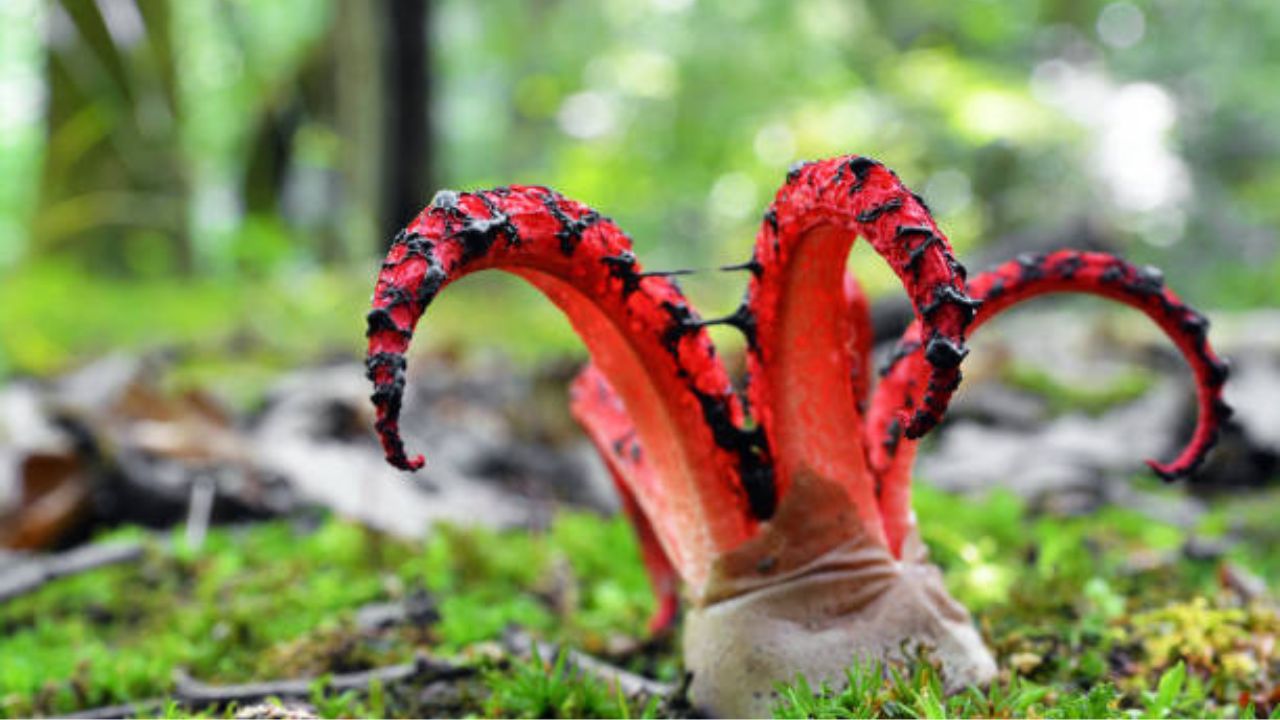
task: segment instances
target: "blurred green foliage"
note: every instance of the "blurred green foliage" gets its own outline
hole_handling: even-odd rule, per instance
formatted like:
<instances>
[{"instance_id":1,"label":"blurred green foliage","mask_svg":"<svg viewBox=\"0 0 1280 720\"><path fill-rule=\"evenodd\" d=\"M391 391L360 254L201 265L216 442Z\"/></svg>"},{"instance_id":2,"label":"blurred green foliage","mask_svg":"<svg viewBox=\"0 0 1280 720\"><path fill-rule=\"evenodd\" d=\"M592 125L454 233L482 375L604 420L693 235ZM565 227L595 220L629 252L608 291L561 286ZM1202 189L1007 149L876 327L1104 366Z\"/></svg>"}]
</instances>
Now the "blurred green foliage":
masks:
<instances>
[{"instance_id":1,"label":"blurred green foliage","mask_svg":"<svg viewBox=\"0 0 1280 720\"><path fill-rule=\"evenodd\" d=\"M1280 304L1276 231L1280 223L1280 95L1270 90L1280 72L1280 6L1268 0L949 2L942 0L819 0L801 3L748 0L464 1L429 1L419 39L428 69L428 119L412 131L428 137L427 170L409 191L425 203L438 184L464 188L518 182L546 183L597 206L635 235L641 256L651 267L707 266L743 258L761 212L791 161L853 151L881 158L930 201L963 256L978 266L1024 247L1098 243L1164 267L1172 285L1196 304L1229 308ZM0 286L5 289L0 371L45 372L124 343L189 341L193 327L253 326L251 310L294 301L294 285L315 274L353 284L331 311L357 321L377 252L404 217L387 218L377 204L387 187L400 138L384 130L395 88L388 88L391 6L348 0L120 0L108 3L9 0L0 11L0 176ZM732 305L742 278L706 272L684 283L710 314ZM311 335L350 349L347 324L319 322ZM880 262L858 263L875 294L895 284ZM60 318L96 312L89 337ZM499 299L523 306L524 295L499 282ZM492 282L456 291L471 300L492 293ZM221 304L229 317L208 317Z\"/></svg>"},{"instance_id":2,"label":"blurred green foliage","mask_svg":"<svg viewBox=\"0 0 1280 720\"><path fill-rule=\"evenodd\" d=\"M144 282L122 281L89 274L64 261L34 263L0 284L0 373L10 370L41 374L58 372L103 351L151 349L170 353L177 362L172 381L179 385L212 388L232 403L252 403L281 373L296 367L299 361L351 357L361 351L364 339L363 309L368 300L373 271L340 269L282 272L270 278L196 277L161 276ZM572 329L550 303L534 303L526 312L512 313L512 306L529 305L537 292L510 278L478 277L462 280L459 294L444 294L427 334L433 347L488 346L496 335L500 347L517 360L535 360L578 347Z\"/></svg>"},{"instance_id":3,"label":"blurred green foliage","mask_svg":"<svg viewBox=\"0 0 1280 720\"><path fill-rule=\"evenodd\" d=\"M1067 383L1057 378L1050 372L1027 363L1012 363L1001 373L1003 381L1012 387L1030 392L1044 399L1051 413L1058 414L1074 411L1081 411L1093 415L1098 415L1110 408L1136 400L1148 392L1154 381L1153 372L1139 369L1129 370L1107 379L1106 384L1090 385Z\"/></svg>"}]
</instances>

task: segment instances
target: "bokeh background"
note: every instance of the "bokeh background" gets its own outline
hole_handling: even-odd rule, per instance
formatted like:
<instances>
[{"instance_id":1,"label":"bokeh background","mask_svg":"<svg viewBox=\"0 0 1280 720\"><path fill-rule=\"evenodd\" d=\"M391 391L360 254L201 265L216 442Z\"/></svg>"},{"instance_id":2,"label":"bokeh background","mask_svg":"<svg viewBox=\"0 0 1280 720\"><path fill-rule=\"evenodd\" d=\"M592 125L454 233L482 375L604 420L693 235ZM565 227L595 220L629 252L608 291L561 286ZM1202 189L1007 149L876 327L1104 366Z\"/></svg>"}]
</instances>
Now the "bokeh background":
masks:
<instances>
[{"instance_id":1,"label":"bokeh background","mask_svg":"<svg viewBox=\"0 0 1280 720\"><path fill-rule=\"evenodd\" d=\"M112 349L163 346L179 349L187 375L244 389L274 371L312 358L359 352L361 313L380 250L439 187L470 188L517 182L548 184L613 216L635 239L640 257L651 267L704 267L745 258L762 210L792 161L857 151L885 161L928 200L967 263L978 269L1023 247L1106 247L1165 269L1172 285L1197 306L1230 309L1280 305L1280 123L1280 5L1264 0L950 2L945 0L770 2L762 0L440 1L284 0L5 0L0 15L0 374L55 373ZM437 312L429 341L460 345L498 342L520 358L577 347L565 322L513 279L483 276L443 301L466 312ZM685 283L707 315L734 306L742 277L706 273ZM860 262L859 271L877 295L893 289L879 262Z\"/></svg>"}]
</instances>

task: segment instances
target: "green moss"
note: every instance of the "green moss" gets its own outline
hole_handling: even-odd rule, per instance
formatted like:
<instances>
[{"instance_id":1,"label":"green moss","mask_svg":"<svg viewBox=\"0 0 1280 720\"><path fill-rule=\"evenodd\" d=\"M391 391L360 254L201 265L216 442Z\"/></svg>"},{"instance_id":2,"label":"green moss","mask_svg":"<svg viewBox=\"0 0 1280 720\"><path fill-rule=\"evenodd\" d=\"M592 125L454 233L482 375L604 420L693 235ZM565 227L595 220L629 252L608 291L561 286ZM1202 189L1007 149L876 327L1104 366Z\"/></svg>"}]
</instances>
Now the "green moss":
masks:
<instances>
[{"instance_id":1,"label":"green moss","mask_svg":"<svg viewBox=\"0 0 1280 720\"><path fill-rule=\"evenodd\" d=\"M1052 690L1015 678L1005 683L998 683L985 692L975 689L949 696L945 693L939 674L927 658L921 657L909 663L854 663L846 672L846 685L837 691L825 684L813 689L804 677L779 687L779 700L773 715L780 718L861 718L884 717L913 718L976 717L1064 717L1044 713ZM1101 711L1086 717L1119 717L1108 712L1113 696L1107 686L1100 686L1095 704L1090 710Z\"/></svg>"},{"instance_id":2,"label":"green moss","mask_svg":"<svg viewBox=\"0 0 1280 720\"><path fill-rule=\"evenodd\" d=\"M515 662L505 668L493 668L485 672L484 678L490 694L484 705L485 713L491 717L536 718L602 718L631 717L635 713L624 696L600 682L573 670L567 662L567 656L562 650L553 661L544 661L536 647L531 658ZM642 715L652 716L652 705Z\"/></svg>"},{"instance_id":3,"label":"green moss","mask_svg":"<svg viewBox=\"0 0 1280 720\"><path fill-rule=\"evenodd\" d=\"M1229 529L1234 538L1250 538L1228 552L1227 560L1196 560L1180 552L1187 532L1127 509L1108 507L1086 517L1029 516L1015 497L1002 492L965 502L926 487L919 487L916 505L923 534L953 593L977 612L979 624L998 658L1006 684L1017 678L1049 688L1055 708L1071 707L1080 716L1118 716L1097 713L1097 686L1106 683L1114 711L1147 716L1232 716L1241 697L1265 697L1280 661L1267 638L1280 637L1274 608L1242 605L1240 599L1222 589L1217 574L1222 562L1234 562L1253 572L1266 572L1276 561L1276 545L1259 542L1270 534L1272 523L1255 527L1250 520L1274 516L1279 503L1275 494L1226 501L1226 511L1210 511L1205 528ZM1174 694L1171 688L1170 672L1183 674L1182 687ZM1047 706L1026 712L1052 718ZM1236 503L1252 505L1250 512L1235 512Z\"/></svg>"},{"instance_id":4,"label":"green moss","mask_svg":"<svg viewBox=\"0 0 1280 720\"><path fill-rule=\"evenodd\" d=\"M1206 537L1230 541L1248 540L1243 542L1234 542L1228 550L1228 558L1271 581L1272 591L1280 589L1280 551L1280 525L1276 521L1276 510L1280 505L1280 488L1275 488L1273 482L1273 489L1251 493L1238 497L1227 497L1218 500L1199 522L1197 532Z\"/></svg>"},{"instance_id":5,"label":"green moss","mask_svg":"<svg viewBox=\"0 0 1280 720\"><path fill-rule=\"evenodd\" d=\"M565 513L544 534L443 528L423 545L393 540L333 518L308 531L284 522L263 523L241 531L213 530L199 552L184 547L180 528L173 533L165 550L155 541L143 563L108 568L50 583L38 592L0 606L0 713L8 716L55 713L158 697L169 691L173 669L181 667L203 681L230 682L353 670L407 659L424 642L436 653L455 653L478 641L495 639L512 623L582 647L602 646L606 632L639 632L652 605L631 532L623 520ZM396 600L423 586L434 594L441 619L424 635L411 627L378 634L363 633L354 626L354 612L366 603ZM108 541L141 537L137 531L116 531Z\"/></svg>"},{"instance_id":6,"label":"green moss","mask_svg":"<svg viewBox=\"0 0 1280 720\"><path fill-rule=\"evenodd\" d=\"M481 665L482 673L444 706L418 704L415 690L332 693L320 682L310 701L325 716L488 715L645 715L659 710L622 702L610 691L554 662L495 660L492 642L513 624L546 640L608 656L620 638L638 641L653 605L632 532L623 519L566 512L544 532L440 528L424 543L401 542L332 518L306 528L281 520L237 530L215 529L199 552L185 547L179 529L164 543L152 540L144 561L56 581L35 593L0 606L0 715L56 714L166 695L175 667L212 683L324 675L407 661L418 650ZM1073 717L1241 715L1240 697L1265 699L1280 665L1273 638L1280 637L1280 621L1271 607L1243 604L1218 584L1219 560L1190 560L1179 551L1186 533L1127 510L1111 508L1081 519L1035 516L1009 492L963 500L920 485L915 502L925 540L956 596L972 608L1003 672L991 689L944 697L926 657L898 668L854 667L850 676L855 691L815 690L800 680L783 689L784 716L1010 716ZM1225 539L1248 539L1227 552L1229 561L1263 574L1276 563L1272 526L1280 495L1257 494L1210 511L1200 532ZM440 618L432 624L369 631L355 625L355 610L368 603L394 601L422 591L434 599ZM623 664L674 681L680 675L674 646L655 644ZM102 542L147 538L137 530L121 530ZM166 715L200 709L170 707Z\"/></svg>"},{"instance_id":7,"label":"green moss","mask_svg":"<svg viewBox=\"0 0 1280 720\"><path fill-rule=\"evenodd\" d=\"M1180 662L1158 676L1153 689L1127 693L1106 680L1078 687L1043 685L1008 672L986 689L973 687L947 696L938 672L925 656L908 663L854 663L846 673L845 685L837 691L824 683L814 690L803 676L778 688L779 700L773 711L776 718L984 718L1019 717L1055 718L1166 718L1239 717L1239 708L1231 705L1208 705L1205 685Z\"/></svg>"}]
</instances>

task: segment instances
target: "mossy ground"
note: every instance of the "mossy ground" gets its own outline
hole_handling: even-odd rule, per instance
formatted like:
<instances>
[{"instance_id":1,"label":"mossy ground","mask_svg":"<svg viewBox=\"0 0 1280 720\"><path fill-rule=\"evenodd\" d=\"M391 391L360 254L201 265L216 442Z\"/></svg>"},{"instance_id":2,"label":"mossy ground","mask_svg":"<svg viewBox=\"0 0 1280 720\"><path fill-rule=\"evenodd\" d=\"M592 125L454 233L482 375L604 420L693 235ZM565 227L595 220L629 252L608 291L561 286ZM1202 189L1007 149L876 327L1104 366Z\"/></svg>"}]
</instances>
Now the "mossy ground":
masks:
<instances>
[{"instance_id":1,"label":"mossy ground","mask_svg":"<svg viewBox=\"0 0 1280 720\"><path fill-rule=\"evenodd\" d=\"M176 667L205 682L226 683L342 673L409 660L419 650L476 667L476 675L452 683L447 693L378 685L367 693L330 693L322 680L313 686L310 702L322 715L653 716L673 711L657 702L634 702L554 661L512 660L496 641L510 625L674 683L681 676L675 643L642 644L651 602L631 531L623 521L566 511L545 532L496 532L442 528L421 545L389 539L339 520L283 521L215 531L198 552L183 548L180 533L167 543L156 541L145 561L64 579L0 607L0 715L57 714L167 695ZM1280 619L1271 607L1241 599L1220 577L1244 569L1274 581L1280 574L1280 547L1274 520L1280 496L1256 495L1220 503L1204 519L1196 535L1224 540L1225 554L1182 552L1188 533L1115 507L1081 518L1034 517L1010 494L962 501L922 487L916 501L925 536L955 595L973 610L1001 665L1001 680L990 690L943 697L926 661L900 668L853 667L853 692L815 694L802 680L784 690L778 712L787 716L1265 716L1278 710ZM381 629L360 628L355 619L360 606L412 597L431 597L438 617ZM174 716L192 711L172 703L161 711ZM101 541L139 534L125 530Z\"/></svg>"}]
</instances>

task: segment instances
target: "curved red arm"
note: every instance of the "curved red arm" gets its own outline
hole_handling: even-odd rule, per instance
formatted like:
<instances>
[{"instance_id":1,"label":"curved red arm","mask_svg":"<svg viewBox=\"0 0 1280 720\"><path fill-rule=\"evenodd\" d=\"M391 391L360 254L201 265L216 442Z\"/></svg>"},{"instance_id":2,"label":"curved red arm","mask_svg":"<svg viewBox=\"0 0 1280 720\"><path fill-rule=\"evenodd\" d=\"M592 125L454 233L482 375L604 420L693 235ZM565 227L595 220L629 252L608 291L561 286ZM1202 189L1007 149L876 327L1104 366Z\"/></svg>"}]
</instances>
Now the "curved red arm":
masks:
<instances>
[{"instance_id":1,"label":"curved red arm","mask_svg":"<svg viewBox=\"0 0 1280 720\"><path fill-rule=\"evenodd\" d=\"M669 278L645 275L631 251L631 241L611 221L587 207L542 187L514 187L471 193L442 192L396 239L380 271L368 319L368 373L374 384L377 426L389 463L408 470L421 467L423 459L406 457L398 426L405 381L405 353L419 317L444 286L479 269L501 269L520 276L542 291L565 312L599 368L624 402L661 487L635 488L637 499L650 517L672 518L663 543L686 579L696 582L704 576L711 557L749 537L755 526L760 486L772 487L771 468L762 462L751 434L742 430L743 410L697 314Z\"/></svg>"},{"instance_id":2,"label":"curved red arm","mask_svg":"<svg viewBox=\"0 0 1280 720\"><path fill-rule=\"evenodd\" d=\"M594 365L588 364L573 381L570 390L570 409L573 416L584 429L604 462L619 493L622 508L636 533L642 557L655 597L656 607L649 623L649 631L655 635L673 629L679 607L679 578L653 526L670 520L661 517L650 519L639 504L633 488L643 488L657 485L634 427L621 400L612 389L603 375Z\"/></svg>"},{"instance_id":3,"label":"curved red arm","mask_svg":"<svg viewBox=\"0 0 1280 720\"><path fill-rule=\"evenodd\" d=\"M853 363L851 375L853 386L855 405L859 413L865 413L870 396L874 374L872 355L875 337L870 311L870 303L853 273L846 273L844 292L845 307L849 315L851 330L849 347L850 357Z\"/></svg>"},{"instance_id":4,"label":"curved red arm","mask_svg":"<svg viewBox=\"0 0 1280 720\"><path fill-rule=\"evenodd\" d=\"M749 399L753 414L765 433L776 464L780 497L796 473L811 472L844 484L871 532L881 525L861 446L861 413L847 398L859 396L854 377L863 361L857 351L868 324L847 309L845 260L856 236L863 235L902 280L925 330L928 371L924 399L899 421L912 437L923 434L939 420L960 378L959 364L965 355L964 333L978 305L964 293L964 271L921 200L905 188L893 172L869 158L851 156L805 164L793 170L768 211L756 241L751 266L753 274L745 302L735 317L748 336Z\"/></svg>"},{"instance_id":5,"label":"curved red arm","mask_svg":"<svg viewBox=\"0 0 1280 720\"><path fill-rule=\"evenodd\" d=\"M1148 459L1147 464L1164 479L1171 480L1195 471L1216 442L1220 426L1231 414L1220 393L1228 375L1228 364L1216 355L1207 340L1208 320L1164 287L1161 272L1151 267L1138 267L1109 254L1066 250L1044 255L1023 255L975 278L969 283L969 294L982 302L971 331L1014 304L1045 294L1066 292L1099 295L1141 310L1156 323L1175 344L1193 370L1197 384L1198 418L1193 436L1175 459L1166 463ZM901 409L918 402L926 366L921 348L922 329L915 323L906 330L873 396L866 424L866 441L871 467L880 479L880 503L891 548L896 553L911 523L910 474L917 443L903 436L896 421Z\"/></svg>"}]
</instances>

